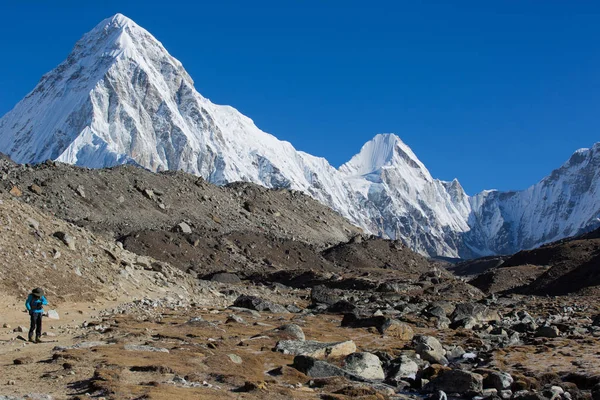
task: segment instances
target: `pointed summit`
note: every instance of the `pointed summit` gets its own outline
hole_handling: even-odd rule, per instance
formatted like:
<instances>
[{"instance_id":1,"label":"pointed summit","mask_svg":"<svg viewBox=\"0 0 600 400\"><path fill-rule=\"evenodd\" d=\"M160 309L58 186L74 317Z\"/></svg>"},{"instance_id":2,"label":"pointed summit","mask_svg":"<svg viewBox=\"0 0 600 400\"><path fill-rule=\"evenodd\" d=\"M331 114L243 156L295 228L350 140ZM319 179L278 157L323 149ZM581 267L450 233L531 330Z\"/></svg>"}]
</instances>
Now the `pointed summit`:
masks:
<instances>
[{"instance_id":1,"label":"pointed summit","mask_svg":"<svg viewBox=\"0 0 600 400\"><path fill-rule=\"evenodd\" d=\"M351 176L362 176L371 174L385 167L404 167L423 171L431 179L427 170L410 148L395 134L378 134L371 140L363 145L359 153L353 157L350 161L338 168L343 174Z\"/></svg>"},{"instance_id":2,"label":"pointed summit","mask_svg":"<svg viewBox=\"0 0 600 400\"><path fill-rule=\"evenodd\" d=\"M174 92L184 87L193 89L193 82L179 61L172 57L157 39L130 19L120 13L104 20L79 40L65 61L56 68L43 76L37 86L20 102L0 120L0 151L10 154L15 161L33 163L51 159L77 164L88 163L92 168L130 161L135 158L130 153L142 135L144 120L154 113L158 104L175 96ZM156 104L140 104L141 99L150 92L155 93ZM157 168L160 163L154 161L147 167ZM134 153L138 155L142 149L138 148Z\"/></svg>"}]
</instances>

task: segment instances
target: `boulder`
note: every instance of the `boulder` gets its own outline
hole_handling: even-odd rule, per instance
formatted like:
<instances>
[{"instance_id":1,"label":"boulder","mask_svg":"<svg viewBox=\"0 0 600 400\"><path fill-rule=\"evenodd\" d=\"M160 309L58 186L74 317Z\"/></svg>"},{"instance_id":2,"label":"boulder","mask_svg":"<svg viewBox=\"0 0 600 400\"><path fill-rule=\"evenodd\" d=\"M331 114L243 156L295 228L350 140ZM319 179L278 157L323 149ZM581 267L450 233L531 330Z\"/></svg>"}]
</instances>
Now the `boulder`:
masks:
<instances>
[{"instance_id":1,"label":"boulder","mask_svg":"<svg viewBox=\"0 0 600 400\"><path fill-rule=\"evenodd\" d=\"M457 305L450 317L452 322L451 327L453 328L462 327L470 329L479 324L494 320L496 321L501 319L497 312L490 309L485 305L477 303L462 303Z\"/></svg>"},{"instance_id":2,"label":"boulder","mask_svg":"<svg viewBox=\"0 0 600 400\"><path fill-rule=\"evenodd\" d=\"M389 379L393 381L398 381L406 379L410 379L415 380L418 373L419 369L418 364L412 359L405 355L403 355L398 358L392 361L390 370Z\"/></svg>"},{"instance_id":3,"label":"boulder","mask_svg":"<svg viewBox=\"0 0 600 400\"><path fill-rule=\"evenodd\" d=\"M169 353L169 350L165 348L154 347L152 346L145 345L125 344L124 349L128 351L149 352L154 352Z\"/></svg>"},{"instance_id":4,"label":"boulder","mask_svg":"<svg viewBox=\"0 0 600 400\"><path fill-rule=\"evenodd\" d=\"M558 327L554 326L541 326L536 330L535 335L536 337L555 338L559 336L560 334Z\"/></svg>"},{"instance_id":5,"label":"boulder","mask_svg":"<svg viewBox=\"0 0 600 400\"><path fill-rule=\"evenodd\" d=\"M31 192L32 192L38 195L42 195L43 194L43 190L42 189L39 185L35 184L32 184L29 188Z\"/></svg>"},{"instance_id":6,"label":"boulder","mask_svg":"<svg viewBox=\"0 0 600 400\"><path fill-rule=\"evenodd\" d=\"M483 389L483 376L479 374L461 370L455 369L451 370L443 370L428 383L427 388L429 390L440 390L449 393L469 394L470 393L481 393Z\"/></svg>"},{"instance_id":7,"label":"boulder","mask_svg":"<svg viewBox=\"0 0 600 400\"><path fill-rule=\"evenodd\" d=\"M432 363L435 363L443 365L447 365L448 361L445 356L446 352L439 340L431 336L419 335L414 337L413 342L416 351L423 359Z\"/></svg>"},{"instance_id":8,"label":"boulder","mask_svg":"<svg viewBox=\"0 0 600 400\"><path fill-rule=\"evenodd\" d=\"M322 359L330 357L342 357L354 353L356 350L356 344L352 341L326 343L315 341L293 340L283 340L276 343L275 350L284 354L299 355L303 355L317 359Z\"/></svg>"},{"instance_id":9,"label":"boulder","mask_svg":"<svg viewBox=\"0 0 600 400\"><path fill-rule=\"evenodd\" d=\"M440 319L448 317L447 316L446 311L441 306L437 305L433 306L431 306L427 308L423 311L423 315L426 317L431 318L436 318Z\"/></svg>"},{"instance_id":10,"label":"boulder","mask_svg":"<svg viewBox=\"0 0 600 400\"><path fill-rule=\"evenodd\" d=\"M338 290L332 289L322 285L312 287L311 294L311 299L314 304L321 304L332 305L336 303L341 300L341 298Z\"/></svg>"},{"instance_id":11,"label":"boulder","mask_svg":"<svg viewBox=\"0 0 600 400\"><path fill-rule=\"evenodd\" d=\"M237 284L241 283L241 279L235 274L224 272L220 272L222 273L217 273L213 275L210 279L211 281L216 282L228 284Z\"/></svg>"},{"instance_id":12,"label":"boulder","mask_svg":"<svg viewBox=\"0 0 600 400\"><path fill-rule=\"evenodd\" d=\"M244 319L241 317L235 314L231 314L226 320L225 323L228 324L235 323L244 324L246 323Z\"/></svg>"},{"instance_id":13,"label":"boulder","mask_svg":"<svg viewBox=\"0 0 600 400\"><path fill-rule=\"evenodd\" d=\"M600 383L598 383L592 388L591 392L592 400L600 400Z\"/></svg>"},{"instance_id":14,"label":"boulder","mask_svg":"<svg viewBox=\"0 0 600 400\"><path fill-rule=\"evenodd\" d=\"M376 355L365 352L360 353L355 353L348 355L344 361L344 369L349 372L365 379L372 380L381 380L385 379L385 374L380 360Z\"/></svg>"},{"instance_id":15,"label":"boulder","mask_svg":"<svg viewBox=\"0 0 600 400\"><path fill-rule=\"evenodd\" d=\"M474 372L484 375L483 386L485 388L494 388L500 392L511 388L514 380L510 374L504 372L487 369L479 369Z\"/></svg>"},{"instance_id":16,"label":"boulder","mask_svg":"<svg viewBox=\"0 0 600 400\"><path fill-rule=\"evenodd\" d=\"M267 311L275 313L289 313L286 308L278 304L260 298L255 296L245 295L241 295L234 302L233 306L243 308L259 311Z\"/></svg>"},{"instance_id":17,"label":"boulder","mask_svg":"<svg viewBox=\"0 0 600 400\"><path fill-rule=\"evenodd\" d=\"M52 235L63 242L69 249L74 250L75 250L75 238L69 234L61 231L57 231Z\"/></svg>"},{"instance_id":18,"label":"boulder","mask_svg":"<svg viewBox=\"0 0 600 400\"><path fill-rule=\"evenodd\" d=\"M14 196L17 197L21 197L23 193L22 192L17 186L13 186L10 190L9 193Z\"/></svg>"},{"instance_id":19,"label":"boulder","mask_svg":"<svg viewBox=\"0 0 600 400\"><path fill-rule=\"evenodd\" d=\"M22 365L34 363L32 358L28 356L24 356L13 360L14 365Z\"/></svg>"},{"instance_id":20,"label":"boulder","mask_svg":"<svg viewBox=\"0 0 600 400\"><path fill-rule=\"evenodd\" d=\"M331 305L327 308L327 312L335 314L338 314L351 313L355 311L357 307L352 303L346 300L341 300Z\"/></svg>"},{"instance_id":21,"label":"boulder","mask_svg":"<svg viewBox=\"0 0 600 400\"><path fill-rule=\"evenodd\" d=\"M278 337L284 339L305 341L305 335L301 327L295 324L285 324L273 330L272 333Z\"/></svg>"},{"instance_id":22,"label":"boulder","mask_svg":"<svg viewBox=\"0 0 600 400\"><path fill-rule=\"evenodd\" d=\"M528 390L521 390L516 392L512 395L511 399L516 400L548 400L542 393L530 391Z\"/></svg>"},{"instance_id":23,"label":"boulder","mask_svg":"<svg viewBox=\"0 0 600 400\"><path fill-rule=\"evenodd\" d=\"M411 341L414 336L414 332L412 328L409 324L397 320L391 319L387 319L385 323L381 327L382 333L386 336L394 337L394 338L405 341Z\"/></svg>"},{"instance_id":24,"label":"boulder","mask_svg":"<svg viewBox=\"0 0 600 400\"><path fill-rule=\"evenodd\" d=\"M450 346L446 347L446 352L445 357L450 360L460 359L461 358L466 354L465 350L460 346Z\"/></svg>"},{"instance_id":25,"label":"boulder","mask_svg":"<svg viewBox=\"0 0 600 400\"><path fill-rule=\"evenodd\" d=\"M312 378L321 378L336 377L338 376L357 381L363 381L364 379L340 368L325 361L317 360L311 357L302 355L299 355L294 358L292 366L299 371Z\"/></svg>"},{"instance_id":26,"label":"boulder","mask_svg":"<svg viewBox=\"0 0 600 400\"><path fill-rule=\"evenodd\" d=\"M346 313L341 322L341 327L362 328L375 327L380 334L392 336L402 340L411 340L414 335L414 332L410 326L406 323L389 318L382 315L362 318L353 313Z\"/></svg>"}]
</instances>

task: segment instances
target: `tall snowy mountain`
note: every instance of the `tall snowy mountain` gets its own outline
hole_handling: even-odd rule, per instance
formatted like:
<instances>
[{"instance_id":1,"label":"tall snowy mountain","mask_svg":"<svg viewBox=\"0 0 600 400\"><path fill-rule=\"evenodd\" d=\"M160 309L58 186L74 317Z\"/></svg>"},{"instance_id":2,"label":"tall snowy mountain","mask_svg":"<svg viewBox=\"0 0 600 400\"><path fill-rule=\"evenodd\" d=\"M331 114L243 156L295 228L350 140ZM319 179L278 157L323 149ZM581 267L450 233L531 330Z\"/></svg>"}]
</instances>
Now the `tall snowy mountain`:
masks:
<instances>
[{"instance_id":1,"label":"tall snowy mountain","mask_svg":"<svg viewBox=\"0 0 600 400\"><path fill-rule=\"evenodd\" d=\"M16 162L33 163L51 159L92 168L134 163L154 171L180 170L199 175L216 184L242 180L266 186L301 190L328 205L367 231L387 237L401 239L418 252L454 257L513 252L599 225L600 205L598 198L600 146L576 153L569 162L538 184L523 192L505 193L488 191L469 198L457 181L447 182L434 179L410 149L394 134L379 135L364 145L360 152L337 170L326 161L296 150L292 145L258 129L250 119L231 107L216 105L196 92L191 78L184 69L151 34L123 15L118 14L103 21L81 39L66 60L42 78L34 90L0 120L0 151L9 154Z\"/></svg>"}]
</instances>

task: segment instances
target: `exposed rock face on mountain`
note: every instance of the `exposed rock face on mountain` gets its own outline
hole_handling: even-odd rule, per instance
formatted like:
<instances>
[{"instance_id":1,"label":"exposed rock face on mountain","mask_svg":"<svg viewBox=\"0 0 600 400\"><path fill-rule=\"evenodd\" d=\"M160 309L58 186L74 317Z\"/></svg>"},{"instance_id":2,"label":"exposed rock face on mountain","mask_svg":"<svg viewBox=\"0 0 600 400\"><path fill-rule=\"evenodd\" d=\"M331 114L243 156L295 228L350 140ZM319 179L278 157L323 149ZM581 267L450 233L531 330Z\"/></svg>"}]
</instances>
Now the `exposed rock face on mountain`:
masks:
<instances>
[{"instance_id":1,"label":"exposed rock face on mountain","mask_svg":"<svg viewBox=\"0 0 600 400\"><path fill-rule=\"evenodd\" d=\"M600 226L600 143L596 143L592 148L579 150L562 166L538 183L523 191L510 192L487 191L470 198L472 212L469 217L469 225L471 229L466 235L466 244L476 253L493 253L510 254L522 249L529 249L567 237L574 236L586 231L592 230Z\"/></svg>"},{"instance_id":2,"label":"exposed rock face on mountain","mask_svg":"<svg viewBox=\"0 0 600 400\"><path fill-rule=\"evenodd\" d=\"M237 181L246 181L272 188L299 189L332 208L355 224L383 237L402 240L412 249L424 254L457 257L509 253L587 230L599 225L600 209L599 183L600 143L589 150L578 151L569 162L538 184L525 191L504 193L489 190L472 197L467 196L457 180L446 182L434 179L410 149L395 135L378 135L347 163L337 170L325 160L296 150L292 145L258 129L250 119L231 107L215 105L196 91L191 78L184 69L151 34L122 15L118 14L103 21L80 40L64 62L43 77L33 91L0 120L0 149L19 163L36 163L51 159L91 168L106 167L127 163L136 164L153 171L183 170L220 185Z\"/></svg>"}]
</instances>

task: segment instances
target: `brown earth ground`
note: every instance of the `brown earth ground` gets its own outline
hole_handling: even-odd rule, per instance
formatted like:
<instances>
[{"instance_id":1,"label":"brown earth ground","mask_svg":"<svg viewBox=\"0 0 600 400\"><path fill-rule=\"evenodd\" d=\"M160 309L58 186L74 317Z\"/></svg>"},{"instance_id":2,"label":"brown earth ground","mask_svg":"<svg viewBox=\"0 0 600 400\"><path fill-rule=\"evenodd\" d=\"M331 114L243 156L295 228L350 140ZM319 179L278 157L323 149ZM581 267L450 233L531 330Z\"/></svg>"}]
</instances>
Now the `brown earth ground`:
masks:
<instances>
[{"instance_id":1,"label":"brown earth ground","mask_svg":"<svg viewBox=\"0 0 600 400\"><path fill-rule=\"evenodd\" d=\"M0 363L2 370L0 393L7 395L23 395L37 392L49 394L56 398L84 398L85 394L104 393L104 397L117 399L228 398L235 399L274 398L314 399L325 396L348 387L359 388L364 386L341 378L326 379L318 385L309 385L311 379L291 367L293 357L272 351L279 338L271 330L286 323L295 323L301 326L308 339L326 342L354 340L359 351L377 352L382 351L392 355L410 347L410 343L382 335L372 328L344 328L340 326L341 316L323 314L312 316L261 312L259 317L239 313L246 323L232 323L226 321L234 311L220 307L147 308L143 310L121 308L111 312L119 302L96 301L92 303L65 303L58 308L64 319L59 321L45 320L47 332L57 332L57 336L45 337L46 344L31 344L15 339L18 334L9 329L0 330ZM587 379L591 385L600 378L600 337L576 337L539 338L519 346L492 351L489 365L510 373L536 389L545 378L560 381L559 376L571 375L571 381L577 383ZM408 319L416 333L434 335L444 343L460 344L467 350L477 350L479 340L473 330L438 329L422 321ZM0 304L5 312L2 320L12 326L27 325L27 318L20 301L13 297L1 296ZM544 299L527 299L540 315L551 314L573 305L573 299L566 298ZM167 349L169 353L124 349L131 344ZM54 347L95 342L95 347L59 351ZM577 298L577 304L590 304L592 313L600 311L592 298ZM366 390L366 398L388 398L390 393ZM187 383L197 383L199 387L189 387L173 382L176 376L184 377ZM189 322L190 317L203 317L204 322ZM241 357L240 365L233 361L230 355ZM16 359L26 360L23 365L14 365ZM585 320L588 311L575 316ZM342 395L330 398L350 398ZM327 360L339 364L340 360ZM300 301L301 308L307 304Z\"/></svg>"}]
</instances>

